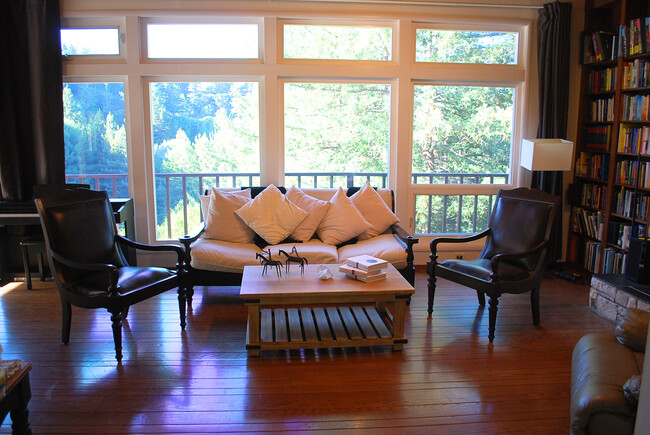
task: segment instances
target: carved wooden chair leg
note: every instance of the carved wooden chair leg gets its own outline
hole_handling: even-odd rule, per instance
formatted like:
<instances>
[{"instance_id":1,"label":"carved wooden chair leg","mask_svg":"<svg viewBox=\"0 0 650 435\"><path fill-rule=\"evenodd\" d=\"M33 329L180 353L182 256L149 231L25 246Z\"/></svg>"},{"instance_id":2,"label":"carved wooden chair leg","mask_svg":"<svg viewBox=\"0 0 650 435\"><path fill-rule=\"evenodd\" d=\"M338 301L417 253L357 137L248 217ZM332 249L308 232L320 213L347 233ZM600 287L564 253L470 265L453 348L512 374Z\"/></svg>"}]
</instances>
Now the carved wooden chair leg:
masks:
<instances>
[{"instance_id":1,"label":"carved wooden chair leg","mask_svg":"<svg viewBox=\"0 0 650 435\"><path fill-rule=\"evenodd\" d=\"M494 339L495 335L495 330L496 322L498 307L499 302L498 297L494 297L490 296L488 302L489 306L488 311L489 309L489 335L488 333L489 342L492 343Z\"/></svg>"},{"instance_id":2,"label":"carved wooden chair leg","mask_svg":"<svg viewBox=\"0 0 650 435\"><path fill-rule=\"evenodd\" d=\"M477 291L477 293L478 301L481 306L485 306L486 302L485 298L485 294L483 292Z\"/></svg>"},{"instance_id":3,"label":"carved wooden chair leg","mask_svg":"<svg viewBox=\"0 0 650 435\"><path fill-rule=\"evenodd\" d=\"M537 327L540 323L540 315L539 300L540 288L536 287L531 290L531 306L533 318L533 324Z\"/></svg>"},{"instance_id":4,"label":"carved wooden chair leg","mask_svg":"<svg viewBox=\"0 0 650 435\"><path fill-rule=\"evenodd\" d=\"M179 287L177 292L178 294L178 298L180 318L180 324L182 329L184 330L186 325L186 291L183 287Z\"/></svg>"},{"instance_id":5,"label":"carved wooden chair leg","mask_svg":"<svg viewBox=\"0 0 650 435\"><path fill-rule=\"evenodd\" d=\"M113 333L114 342L115 344L116 358L118 362L121 362L123 356L122 353L122 317L120 311L111 311L111 317Z\"/></svg>"},{"instance_id":6,"label":"carved wooden chair leg","mask_svg":"<svg viewBox=\"0 0 650 435\"><path fill-rule=\"evenodd\" d=\"M435 275L436 274L432 273L429 275L428 284L428 309L427 307L428 315L431 316L432 315L433 305L435 293L436 281Z\"/></svg>"},{"instance_id":7,"label":"carved wooden chair leg","mask_svg":"<svg viewBox=\"0 0 650 435\"><path fill-rule=\"evenodd\" d=\"M126 319L129 312L129 310L130 306L128 306L123 309L121 314L122 318L122 319Z\"/></svg>"},{"instance_id":8,"label":"carved wooden chair leg","mask_svg":"<svg viewBox=\"0 0 650 435\"><path fill-rule=\"evenodd\" d=\"M68 344L69 343L71 324L71 304L61 300L62 312L62 335L61 339L64 344Z\"/></svg>"}]
</instances>

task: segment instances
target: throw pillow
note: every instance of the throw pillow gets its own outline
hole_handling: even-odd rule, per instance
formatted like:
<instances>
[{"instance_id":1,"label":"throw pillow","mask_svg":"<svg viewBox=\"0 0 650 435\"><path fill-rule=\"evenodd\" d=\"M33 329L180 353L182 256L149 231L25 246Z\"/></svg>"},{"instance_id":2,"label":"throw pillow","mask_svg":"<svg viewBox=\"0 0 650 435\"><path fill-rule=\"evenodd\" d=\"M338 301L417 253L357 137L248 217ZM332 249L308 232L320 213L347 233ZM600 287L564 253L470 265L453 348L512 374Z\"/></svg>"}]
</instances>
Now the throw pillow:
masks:
<instances>
[{"instance_id":1,"label":"throw pillow","mask_svg":"<svg viewBox=\"0 0 650 435\"><path fill-rule=\"evenodd\" d=\"M359 240L369 239L383 233L392 225L400 221L367 180L359 191L352 195L350 199L368 222L373 226L358 236Z\"/></svg>"},{"instance_id":2,"label":"throw pillow","mask_svg":"<svg viewBox=\"0 0 650 435\"><path fill-rule=\"evenodd\" d=\"M293 230L290 237L294 240L304 242L310 241L319 226L331 204L327 201L323 201L306 194L299 188L293 186L286 192L286 198L296 205L310 214Z\"/></svg>"},{"instance_id":3,"label":"throw pillow","mask_svg":"<svg viewBox=\"0 0 650 435\"><path fill-rule=\"evenodd\" d=\"M286 239L297 226L307 217L308 213L297 206L287 199L276 186L271 184L250 202L244 205L235 212L245 223L269 244L277 244Z\"/></svg>"},{"instance_id":4,"label":"throw pillow","mask_svg":"<svg viewBox=\"0 0 650 435\"><path fill-rule=\"evenodd\" d=\"M220 191L213 187L211 193L204 235L207 238L235 243L251 243L254 238L254 232L234 212L250 201L250 188L242 191L230 192Z\"/></svg>"},{"instance_id":5,"label":"throw pillow","mask_svg":"<svg viewBox=\"0 0 650 435\"><path fill-rule=\"evenodd\" d=\"M623 386L624 395L626 399L633 407L637 407L640 393L642 375L634 375L628 379Z\"/></svg>"},{"instance_id":6,"label":"throw pillow","mask_svg":"<svg viewBox=\"0 0 650 435\"><path fill-rule=\"evenodd\" d=\"M344 189L340 188L330 200L330 205L326 213L317 230L318 237L326 244L333 245L338 245L355 237L373 227L362 215L351 200L346 195Z\"/></svg>"}]
</instances>

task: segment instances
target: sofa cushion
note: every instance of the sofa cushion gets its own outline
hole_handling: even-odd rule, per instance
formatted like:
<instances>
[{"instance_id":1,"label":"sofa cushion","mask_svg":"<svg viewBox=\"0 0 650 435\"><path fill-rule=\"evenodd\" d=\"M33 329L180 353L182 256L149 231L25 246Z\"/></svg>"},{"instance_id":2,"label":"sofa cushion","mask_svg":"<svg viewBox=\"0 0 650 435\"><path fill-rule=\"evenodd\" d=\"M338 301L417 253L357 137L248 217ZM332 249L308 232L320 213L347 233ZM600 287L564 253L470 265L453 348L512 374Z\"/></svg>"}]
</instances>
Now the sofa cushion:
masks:
<instances>
[{"instance_id":1,"label":"sofa cushion","mask_svg":"<svg viewBox=\"0 0 650 435\"><path fill-rule=\"evenodd\" d=\"M208 217L206 220L205 237L212 239L236 243L249 243L253 241L255 233L250 227L235 214L235 211L245 204L250 201L250 189L230 193L212 188L208 213Z\"/></svg>"},{"instance_id":2,"label":"sofa cushion","mask_svg":"<svg viewBox=\"0 0 650 435\"><path fill-rule=\"evenodd\" d=\"M306 194L300 189L293 186L286 192L286 198L299 207L310 214L292 231L290 236L292 239L303 242L311 240L329 207L330 202L318 199Z\"/></svg>"},{"instance_id":3,"label":"sofa cushion","mask_svg":"<svg viewBox=\"0 0 650 435\"><path fill-rule=\"evenodd\" d=\"M283 195L278 188L271 184L266 188L251 201L245 204L235 212L245 223L269 244L276 244L286 239L299 224L308 216L308 212L293 203Z\"/></svg>"},{"instance_id":4,"label":"sofa cushion","mask_svg":"<svg viewBox=\"0 0 650 435\"><path fill-rule=\"evenodd\" d=\"M343 189L339 188L330 201L330 206L327 211L317 230L318 237L326 244L333 245L337 245L347 241L353 238L372 227L370 223L364 219L362 215L353 203L346 195Z\"/></svg>"},{"instance_id":5,"label":"sofa cushion","mask_svg":"<svg viewBox=\"0 0 650 435\"><path fill-rule=\"evenodd\" d=\"M191 266L196 269L224 272L243 273L244 265L260 265L259 261L255 256L262 251L253 243L234 243L204 238L200 238L191 244Z\"/></svg>"},{"instance_id":6,"label":"sofa cushion","mask_svg":"<svg viewBox=\"0 0 650 435\"><path fill-rule=\"evenodd\" d=\"M338 249L338 262L343 263L349 258L354 256L366 254L380 258L389 262L397 269L404 269L407 265L407 256L406 247L392 234L383 234L370 239L358 241L357 243L344 246Z\"/></svg>"},{"instance_id":7,"label":"sofa cushion","mask_svg":"<svg viewBox=\"0 0 650 435\"><path fill-rule=\"evenodd\" d=\"M617 340L631 349L636 352L645 352L646 340L649 323L649 313L635 308L627 308L618 316L615 332Z\"/></svg>"},{"instance_id":8,"label":"sofa cushion","mask_svg":"<svg viewBox=\"0 0 650 435\"><path fill-rule=\"evenodd\" d=\"M361 189L350 197L351 200L364 217L372 226L372 227L357 236L359 240L365 240L383 233L392 225L400 221L371 185L367 181Z\"/></svg>"},{"instance_id":9,"label":"sofa cushion","mask_svg":"<svg viewBox=\"0 0 650 435\"><path fill-rule=\"evenodd\" d=\"M278 253L281 249L289 254L294 246L295 246L299 256L305 258L308 262L308 264L336 264L338 260L338 256L336 247L332 245L326 245L321 240L313 239L307 242L294 244L290 243L286 243L265 247L271 250L272 258L275 260L280 260L284 263L287 258Z\"/></svg>"}]
</instances>

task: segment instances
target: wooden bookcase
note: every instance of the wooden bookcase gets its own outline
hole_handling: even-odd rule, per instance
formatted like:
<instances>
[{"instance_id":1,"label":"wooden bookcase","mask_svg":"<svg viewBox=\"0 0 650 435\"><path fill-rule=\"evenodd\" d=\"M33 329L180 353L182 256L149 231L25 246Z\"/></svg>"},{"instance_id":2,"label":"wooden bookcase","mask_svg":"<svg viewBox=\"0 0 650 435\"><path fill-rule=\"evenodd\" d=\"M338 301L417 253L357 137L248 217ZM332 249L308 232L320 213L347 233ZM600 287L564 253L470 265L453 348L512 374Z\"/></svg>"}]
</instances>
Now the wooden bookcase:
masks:
<instances>
[{"instance_id":1,"label":"wooden bookcase","mask_svg":"<svg viewBox=\"0 0 650 435\"><path fill-rule=\"evenodd\" d=\"M650 16L650 0L587 0L585 6L585 29L582 35L580 58L582 65L578 134L576 142L576 166L569 194L571 209L567 254L567 263L593 273L621 273L626 259L629 236L648 236L650 220L650 160L650 18L646 27L646 18ZM621 26L640 31L626 31L624 39ZM600 47L600 57L594 52L594 46ZM629 43L638 39L640 44ZM614 40L613 46L607 43Z\"/></svg>"}]
</instances>

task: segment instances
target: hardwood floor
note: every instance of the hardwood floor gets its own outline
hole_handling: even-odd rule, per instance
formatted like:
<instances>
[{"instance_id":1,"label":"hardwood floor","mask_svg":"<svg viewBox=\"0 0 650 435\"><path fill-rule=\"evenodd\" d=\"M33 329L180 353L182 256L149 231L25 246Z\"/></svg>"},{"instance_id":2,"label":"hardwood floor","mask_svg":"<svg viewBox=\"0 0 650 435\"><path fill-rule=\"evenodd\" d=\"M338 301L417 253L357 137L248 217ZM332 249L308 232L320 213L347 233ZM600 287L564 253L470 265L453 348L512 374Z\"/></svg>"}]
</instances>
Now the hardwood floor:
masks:
<instances>
[{"instance_id":1,"label":"hardwood floor","mask_svg":"<svg viewBox=\"0 0 650 435\"><path fill-rule=\"evenodd\" d=\"M377 433L496 434L566 434L569 426L570 357L573 346L584 333L614 330L612 324L588 310L588 285L575 285L551 276L544 280L541 295L541 327L533 327L528 295L504 295L500 300L495 342L488 345L488 310L479 308L475 292L440 279L432 319L426 316L426 275L421 269L417 275L416 291L406 316L406 333L409 340L403 352L392 352L390 348L319 350L263 352L260 358L248 358L245 351L246 309L238 300L237 289L197 288L186 331L180 332L176 295L173 291L132 307L124 327L124 359L121 366L116 365L109 314L102 310L73 309L71 344L61 345L60 304L54 284L35 281L31 292L21 283L0 287L0 338L4 359L18 358L32 362L30 420L34 433L169 433L354 431L365 430ZM0 433L11 433L9 416L0 428Z\"/></svg>"}]
</instances>

